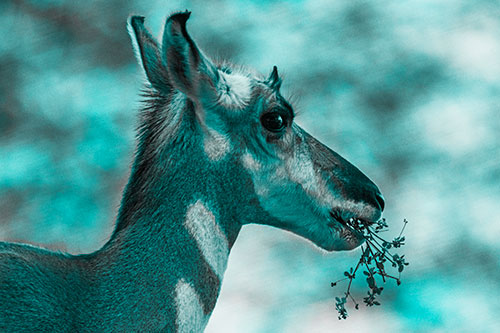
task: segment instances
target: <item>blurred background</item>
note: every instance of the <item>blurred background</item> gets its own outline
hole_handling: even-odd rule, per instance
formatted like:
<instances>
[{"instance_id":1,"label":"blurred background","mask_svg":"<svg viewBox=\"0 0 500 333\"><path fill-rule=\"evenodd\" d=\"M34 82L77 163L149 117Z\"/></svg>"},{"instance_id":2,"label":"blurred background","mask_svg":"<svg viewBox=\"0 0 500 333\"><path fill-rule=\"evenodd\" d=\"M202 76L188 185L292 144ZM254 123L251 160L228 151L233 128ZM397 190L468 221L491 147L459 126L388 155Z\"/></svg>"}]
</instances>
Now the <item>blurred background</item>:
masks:
<instances>
[{"instance_id":1,"label":"blurred background","mask_svg":"<svg viewBox=\"0 0 500 333\"><path fill-rule=\"evenodd\" d=\"M135 59L125 25L130 13L143 15L153 35L160 36L165 17L173 11L190 9L193 13L188 24L191 34L206 54L248 66L267 74L275 64L284 76L284 95L292 95L299 114L296 122L353 163L379 185L386 199L385 215L391 228L385 237L397 236L405 218L410 220L405 232L408 243L402 249L410 263L403 274L401 287L387 282L378 307L355 310L348 306L350 317L342 322L337 319L334 296L341 296L347 286L330 287L330 282L342 278L344 271L358 262L360 250L326 254L304 240L289 233L264 226L245 226L233 249L218 303L206 332L312 332L357 331L384 332L411 331L459 331L490 332L498 329L500 308L500 138L500 4L497 0L391 1L338 0L334 1L142 1L138 0L78 1L2 0L0 8L0 239L33 243L77 254L97 250L111 234L122 190L127 180L135 146L134 136L144 77ZM360 302L368 289L361 277L354 283L353 294Z\"/></svg>"}]
</instances>

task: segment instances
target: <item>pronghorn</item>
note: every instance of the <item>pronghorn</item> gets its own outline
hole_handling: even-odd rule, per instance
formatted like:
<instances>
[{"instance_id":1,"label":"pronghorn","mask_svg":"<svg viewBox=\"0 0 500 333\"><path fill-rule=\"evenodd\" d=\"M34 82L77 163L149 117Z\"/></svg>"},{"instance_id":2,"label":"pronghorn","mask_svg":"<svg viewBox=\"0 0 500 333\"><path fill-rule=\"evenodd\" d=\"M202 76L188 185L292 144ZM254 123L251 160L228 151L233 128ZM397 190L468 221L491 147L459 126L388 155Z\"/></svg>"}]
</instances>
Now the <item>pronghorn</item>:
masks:
<instances>
[{"instance_id":1,"label":"pronghorn","mask_svg":"<svg viewBox=\"0 0 500 333\"><path fill-rule=\"evenodd\" d=\"M108 242L94 253L82 255L62 254L24 244L0 243L0 331L169 331L202 332L215 306L230 251L242 226L251 223L266 224L290 231L306 238L326 251L352 250L363 242L362 236L348 228L345 223L350 217L373 223L381 217L384 201L376 185L355 167L295 124L293 107L280 95L281 80L275 66L268 78L241 67L215 63L201 52L186 30L189 11L172 14L166 21L161 46L146 29L143 17L133 16L128 20L128 26L138 59L147 80L147 105L142 112L137 151L128 184L125 189L114 232Z\"/></svg>"}]
</instances>

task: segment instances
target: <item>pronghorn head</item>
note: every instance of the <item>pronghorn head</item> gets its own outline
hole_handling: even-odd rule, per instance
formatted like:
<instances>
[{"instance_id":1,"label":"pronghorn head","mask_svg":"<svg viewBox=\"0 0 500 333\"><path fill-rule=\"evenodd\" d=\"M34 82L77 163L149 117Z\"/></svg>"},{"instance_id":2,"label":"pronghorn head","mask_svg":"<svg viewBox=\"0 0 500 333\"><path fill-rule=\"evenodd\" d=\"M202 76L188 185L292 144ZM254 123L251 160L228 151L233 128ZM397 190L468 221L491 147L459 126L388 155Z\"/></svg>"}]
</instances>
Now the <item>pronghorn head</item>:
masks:
<instances>
[{"instance_id":1,"label":"pronghorn head","mask_svg":"<svg viewBox=\"0 0 500 333\"><path fill-rule=\"evenodd\" d=\"M196 130L201 134L205 160L213 164L230 161L248 176L252 183L250 196L257 197L254 216L265 217L261 220L248 222L267 224L291 231L310 240L327 251L353 249L363 242L363 237L345 224L350 219L358 219L368 223L379 220L385 203L376 185L356 167L311 136L294 122L294 112L292 107L280 94L281 80L275 66L267 78L243 68L225 64L217 65L201 52L186 30L186 22L190 15L187 11L171 15L167 20L161 47L144 27L142 17L130 17L129 26L138 55L152 89L161 93L174 95L172 103L180 105L183 98L192 103L196 121Z\"/></svg>"}]
</instances>

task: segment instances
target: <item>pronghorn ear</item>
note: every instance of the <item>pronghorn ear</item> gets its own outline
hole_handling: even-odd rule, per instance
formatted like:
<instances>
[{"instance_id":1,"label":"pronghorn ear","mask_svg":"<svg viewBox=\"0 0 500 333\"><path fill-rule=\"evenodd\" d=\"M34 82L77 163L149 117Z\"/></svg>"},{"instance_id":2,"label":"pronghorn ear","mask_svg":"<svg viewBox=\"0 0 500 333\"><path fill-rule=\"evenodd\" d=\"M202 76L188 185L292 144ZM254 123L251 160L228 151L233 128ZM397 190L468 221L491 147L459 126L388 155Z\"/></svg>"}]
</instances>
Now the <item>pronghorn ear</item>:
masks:
<instances>
[{"instance_id":1,"label":"pronghorn ear","mask_svg":"<svg viewBox=\"0 0 500 333\"><path fill-rule=\"evenodd\" d=\"M155 40L144 26L144 17L138 16L132 16L128 19L128 23L127 25L137 59L144 70L148 80L154 89L161 91L169 90L168 76L167 71L162 62L159 48L156 40Z\"/></svg>"},{"instance_id":2,"label":"pronghorn ear","mask_svg":"<svg viewBox=\"0 0 500 333\"><path fill-rule=\"evenodd\" d=\"M267 82L272 89L278 91L279 91L280 87L281 87L282 81L278 74L277 66L273 66L273 69L268 79L267 78Z\"/></svg>"},{"instance_id":3,"label":"pronghorn ear","mask_svg":"<svg viewBox=\"0 0 500 333\"><path fill-rule=\"evenodd\" d=\"M191 13L187 11L179 13L173 14L167 19L163 36L162 51L163 59L168 72L170 83L179 90L191 98L198 99L200 92L200 86L208 80L213 88L217 79L217 71L215 67L209 59L203 55L189 35L186 29L186 23Z\"/></svg>"}]
</instances>

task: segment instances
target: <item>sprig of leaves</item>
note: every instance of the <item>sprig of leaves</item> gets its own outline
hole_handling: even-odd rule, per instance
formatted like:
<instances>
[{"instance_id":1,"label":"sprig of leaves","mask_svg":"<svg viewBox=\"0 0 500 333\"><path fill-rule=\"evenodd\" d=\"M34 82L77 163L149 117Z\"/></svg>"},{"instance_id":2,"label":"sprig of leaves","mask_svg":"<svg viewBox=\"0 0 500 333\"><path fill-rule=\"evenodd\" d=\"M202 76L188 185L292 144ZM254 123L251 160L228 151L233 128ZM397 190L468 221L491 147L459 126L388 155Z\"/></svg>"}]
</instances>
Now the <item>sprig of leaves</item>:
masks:
<instances>
[{"instance_id":1,"label":"sprig of leaves","mask_svg":"<svg viewBox=\"0 0 500 333\"><path fill-rule=\"evenodd\" d=\"M361 248L362 254L355 268L351 268L343 273L345 278L339 280L331 283L332 288L340 282L345 280L349 280L347 290L342 297L336 297L335 307L339 315L338 319L345 319L349 316L345 306L349 298L353 302L355 309L359 309L359 304L354 298L351 293L351 288L352 282L360 268L362 268L369 288L367 296L362 299L366 306L380 305L377 296L381 295L383 288L378 285L376 278L377 274L381 278L383 283L388 279L394 279L399 287L401 283L401 274L406 266L409 264L405 259L404 255L400 255L391 253L393 249L398 249L405 244L405 237L402 235L408 222L405 218L403 227L399 235L391 241L387 241L378 235L381 231L386 231L388 227L384 218L372 224L367 224L360 220L351 219L345 223L350 228L362 233L366 243ZM387 263L398 270L398 277L394 276L387 273L386 268Z\"/></svg>"}]
</instances>

